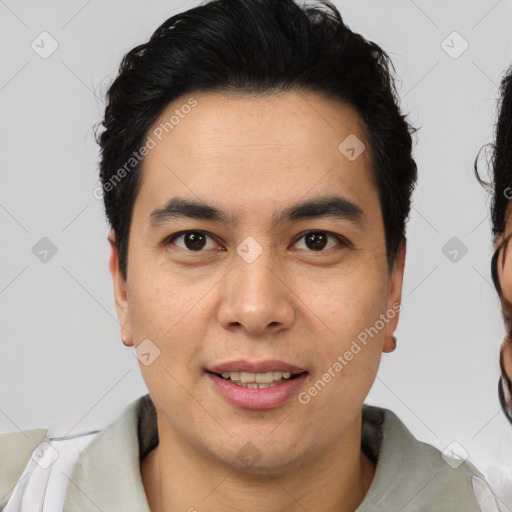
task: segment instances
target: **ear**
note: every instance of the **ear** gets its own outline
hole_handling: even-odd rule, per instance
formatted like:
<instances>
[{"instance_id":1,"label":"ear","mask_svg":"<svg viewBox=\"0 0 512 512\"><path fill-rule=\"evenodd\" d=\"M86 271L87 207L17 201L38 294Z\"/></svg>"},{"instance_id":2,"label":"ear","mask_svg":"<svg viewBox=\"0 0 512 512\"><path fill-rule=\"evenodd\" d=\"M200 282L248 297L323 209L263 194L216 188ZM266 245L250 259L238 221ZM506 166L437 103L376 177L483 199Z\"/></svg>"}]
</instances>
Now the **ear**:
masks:
<instances>
[{"instance_id":1,"label":"ear","mask_svg":"<svg viewBox=\"0 0 512 512\"><path fill-rule=\"evenodd\" d=\"M383 348L383 352L392 352L396 347L393 339L393 335L397 327L401 308L401 304L403 281L406 253L406 239L404 238L401 242L398 249L390 278L386 317L390 318L385 327L385 339Z\"/></svg>"},{"instance_id":2,"label":"ear","mask_svg":"<svg viewBox=\"0 0 512 512\"><path fill-rule=\"evenodd\" d=\"M126 282L120 270L118 248L114 230L111 230L107 238L111 247L111 252L109 266L113 281L115 302L116 310L121 328L121 336L126 346L133 346L134 342L132 333L127 295L127 291Z\"/></svg>"}]
</instances>

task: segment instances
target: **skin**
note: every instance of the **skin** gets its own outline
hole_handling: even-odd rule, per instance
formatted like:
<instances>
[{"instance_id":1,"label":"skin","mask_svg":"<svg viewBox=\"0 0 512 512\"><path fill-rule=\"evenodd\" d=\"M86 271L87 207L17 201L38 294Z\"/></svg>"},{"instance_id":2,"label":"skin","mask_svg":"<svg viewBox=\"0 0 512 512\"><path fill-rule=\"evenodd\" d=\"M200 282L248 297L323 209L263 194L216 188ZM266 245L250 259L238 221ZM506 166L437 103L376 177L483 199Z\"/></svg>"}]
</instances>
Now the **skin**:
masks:
<instances>
[{"instance_id":1,"label":"skin","mask_svg":"<svg viewBox=\"0 0 512 512\"><path fill-rule=\"evenodd\" d=\"M503 362L506 374L508 375L508 378L512 380L512 344L509 342L503 344L502 348L503 356ZM510 401L510 396L509 399Z\"/></svg>"},{"instance_id":2,"label":"skin","mask_svg":"<svg viewBox=\"0 0 512 512\"><path fill-rule=\"evenodd\" d=\"M392 270L388 273L383 222L378 195L370 170L370 148L360 116L349 106L317 94L292 92L264 97L209 92L192 95L199 104L145 157L142 186L135 202L130 234L127 282L121 276L113 231L109 236L116 308L125 341L136 346L148 338L160 349L160 356L147 366L139 366L158 413L159 444L141 463L141 474L151 511L185 510L274 512L315 510L320 502L324 512L354 511L363 500L375 475L375 466L361 451L361 407L375 379L382 353L394 350L393 336L399 313L305 406L294 397L274 409L252 410L232 405L218 393L204 372L205 367L239 358L255 361L277 358L310 371L302 390L308 390L366 328L374 325L381 314L400 303L405 259L405 240L401 247ZM334 217L303 219L272 227L271 214L303 200L335 195L344 197L361 207L366 219L364 226ZM237 225L187 218L175 219L151 230L149 214L175 197L201 200L239 218ZM183 237L170 243L170 236L184 230L201 230L212 236L200 253L187 248ZM327 231L349 240L347 246L333 237L321 252L310 248L303 237L311 230ZM349 134L355 134L367 147L360 157L351 163L337 148ZM236 247L249 235L261 245L262 254L250 265L236 253ZM236 455L249 441L258 449L261 458L248 468ZM155 126L188 101L185 96L170 103Z\"/></svg>"},{"instance_id":3,"label":"skin","mask_svg":"<svg viewBox=\"0 0 512 512\"><path fill-rule=\"evenodd\" d=\"M512 249L511 243L509 241L505 259L503 250L500 251L497 264L498 272L498 276L503 296L502 298L509 303L512 303L512 258L509 256ZM512 380L512 340L505 340L502 346L503 365L508 378ZM505 228L503 234L499 236L494 245L494 251L500 245L504 239L512 234L512 217L510 214L512 210L511 204L509 204L506 214ZM511 330L510 325L506 327L509 333Z\"/></svg>"}]
</instances>

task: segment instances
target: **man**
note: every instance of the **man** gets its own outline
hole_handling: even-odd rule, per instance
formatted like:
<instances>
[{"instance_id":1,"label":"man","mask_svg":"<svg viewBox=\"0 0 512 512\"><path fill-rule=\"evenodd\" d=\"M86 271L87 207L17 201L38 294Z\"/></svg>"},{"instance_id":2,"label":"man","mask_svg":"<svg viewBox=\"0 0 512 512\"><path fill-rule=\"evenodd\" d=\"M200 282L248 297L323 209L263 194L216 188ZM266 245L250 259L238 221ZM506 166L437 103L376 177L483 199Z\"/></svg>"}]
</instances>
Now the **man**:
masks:
<instances>
[{"instance_id":1,"label":"man","mask_svg":"<svg viewBox=\"0 0 512 512\"><path fill-rule=\"evenodd\" d=\"M124 56L118 76L110 88L101 136L101 175L106 213L110 223L111 269L123 343L135 348L149 393L129 406L117 421L76 448L79 454L68 469L70 482L51 495L67 511L300 511L479 511L472 484L480 481L469 464L447 464L437 449L416 440L391 411L363 404L376 376L382 352L395 350L406 251L405 224L416 179L409 125L399 111L388 58L379 47L347 29L334 6L300 8L291 0L216 0L168 19L150 39ZM11 495L22 502L21 484Z\"/></svg>"}]
</instances>

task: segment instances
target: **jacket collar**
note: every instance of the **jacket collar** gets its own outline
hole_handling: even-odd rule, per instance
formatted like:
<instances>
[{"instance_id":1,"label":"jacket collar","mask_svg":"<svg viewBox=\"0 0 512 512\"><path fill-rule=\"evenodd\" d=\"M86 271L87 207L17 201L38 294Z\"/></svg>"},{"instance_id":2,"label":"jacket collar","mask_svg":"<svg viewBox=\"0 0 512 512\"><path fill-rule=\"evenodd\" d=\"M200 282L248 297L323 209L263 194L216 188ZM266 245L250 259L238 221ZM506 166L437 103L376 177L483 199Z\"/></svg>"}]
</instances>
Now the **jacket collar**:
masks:
<instances>
[{"instance_id":1,"label":"jacket collar","mask_svg":"<svg viewBox=\"0 0 512 512\"><path fill-rule=\"evenodd\" d=\"M73 468L67 488L64 504L64 512L140 512L150 512L140 472L140 460L158 444L158 433L155 407L148 394L134 401L122 412L121 416L102 431L84 450Z\"/></svg>"},{"instance_id":2,"label":"jacket collar","mask_svg":"<svg viewBox=\"0 0 512 512\"><path fill-rule=\"evenodd\" d=\"M408 510L412 507L434 503L434 509L427 506L426 510L437 510L438 499L454 505L454 509L479 512L471 488L471 475L479 471L466 463L456 470L452 469L443 459L439 450L416 439L392 411L364 404L362 409L363 421L361 443L363 451L376 465L376 472L368 493L357 511L364 512L389 508L390 503ZM72 471L64 502L64 512L150 512L140 472L140 463L144 456L158 444L158 433L155 407L148 393L131 403L123 412L119 418L104 430L84 449Z\"/></svg>"}]
</instances>

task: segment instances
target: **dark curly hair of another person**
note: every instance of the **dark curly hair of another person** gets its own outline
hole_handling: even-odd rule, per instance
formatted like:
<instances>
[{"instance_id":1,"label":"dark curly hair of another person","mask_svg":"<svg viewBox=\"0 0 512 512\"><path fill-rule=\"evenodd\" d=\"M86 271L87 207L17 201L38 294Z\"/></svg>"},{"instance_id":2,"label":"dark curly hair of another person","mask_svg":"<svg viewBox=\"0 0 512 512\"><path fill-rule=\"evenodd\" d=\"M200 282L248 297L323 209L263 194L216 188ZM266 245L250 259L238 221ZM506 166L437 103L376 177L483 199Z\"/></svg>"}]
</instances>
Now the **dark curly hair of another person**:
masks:
<instances>
[{"instance_id":1,"label":"dark curly hair of another person","mask_svg":"<svg viewBox=\"0 0 512 512\"><path fill-rule=\"evenodd\" d=\"M512 233L504 237L507 219L512 209L512 151L512 66L506 73L500 85L500 99L498 105L499 114L496 126L494 143L489 146L492 148L490 162L491 171L490 182L486 182L479 176L477 162L475 160L475 172L479 182L487 188L491 194L491 216L493 237L496 247L491 262L491 273L493 282L501 302L502 310L506 333L500 354L500 363L501 375L498 386L499 400L507 419L512 423L512 385L510 377L505 371L504 358L504 351L505 347L512 345L512 304L504 297L499 279L498 266L501 254L501 265L505 264L509 243Z\"/></svg>"}]
</instances>

